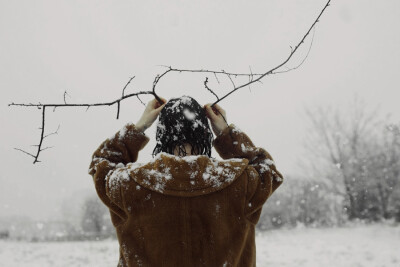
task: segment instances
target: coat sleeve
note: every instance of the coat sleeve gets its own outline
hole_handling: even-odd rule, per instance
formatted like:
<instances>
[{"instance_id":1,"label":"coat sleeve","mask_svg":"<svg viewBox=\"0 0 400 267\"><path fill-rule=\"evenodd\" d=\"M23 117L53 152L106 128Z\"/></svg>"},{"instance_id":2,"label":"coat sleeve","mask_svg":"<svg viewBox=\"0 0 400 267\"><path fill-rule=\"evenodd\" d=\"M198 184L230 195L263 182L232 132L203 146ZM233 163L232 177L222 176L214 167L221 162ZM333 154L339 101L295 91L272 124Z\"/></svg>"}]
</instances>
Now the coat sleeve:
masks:
<instances>
[{"instance_id":1,"label":"coat sleeve","mask_svg":"<svg viewBox=\"0 0 400 267\"><path fill-rule=\"evenodd\" d=\"M264 148L256 147L254 145L248 136L234 125L231 124L215 139L213 144L216 150L223 159L236 158L244 158L249 160L249 167L245 170L248 178L246 198L245 209L245 215L250 221L255 224L257 223L261 213L262 206L271 195L283 182L283 177L279 171L277 171L274 161L268 152Z\"/></svg>"},{"instance_id":2,"label":"coat sleeve","mask_svg":"<svg viewBox=\"0 0 400 267\"><path fill-rule=\"evenodd\" d=\"M118 221L125 220L127 216L125 212L120 188L121 184L120 177L124 175L119 175L119 171L122 174L126 164L137 160L139 151L148 143L149 138L141 132L137 130L133 124L127 124L123 129L119 131L112 137L104 141L94 153L92 159L89 169L89 174L92 175L96 190L99 197L102 201L110 210L113 222L118 225Z\"/></svg>"}]
</instances>

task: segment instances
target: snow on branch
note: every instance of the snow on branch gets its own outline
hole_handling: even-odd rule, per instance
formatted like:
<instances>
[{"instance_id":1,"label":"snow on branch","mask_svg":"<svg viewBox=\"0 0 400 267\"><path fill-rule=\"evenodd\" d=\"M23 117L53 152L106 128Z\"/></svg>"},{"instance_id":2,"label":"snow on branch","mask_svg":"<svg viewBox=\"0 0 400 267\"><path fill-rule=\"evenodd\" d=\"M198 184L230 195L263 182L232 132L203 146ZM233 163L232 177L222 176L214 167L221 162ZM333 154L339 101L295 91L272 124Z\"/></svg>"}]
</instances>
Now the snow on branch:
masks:
<instances>
[{"instance_id":1,"label":"snow on branch","mask_svg":"<svg viewBox=\"0 0 400 267\"><path fill-rule=\"evenodd\" d=\"M125 90L135 77L136 76L131 77L122 89L122 94L120 98L109 102L79 104L67 103L66 97L69 96L67 92L64 92L62 104L45 104L39 103L35 104L31 103L11 103L7 106L30 107L35 107L42 110L42 120L40 140L35 154L26 151L19 148L14 148L34 158L33 164L39 162L39 156L41 152L52 147L48 147L42 148L43 140L47 137L58 133L59 127L54 133L45 134L45 128L46 108L53 108L54 112L56 108L73 107L86 107L87 111L90 107L109 106L117 105L117 113L116 118L119 119L121 101L134 96L145 106L144 102L140 99L139 95L152 95L156 98L158 102L162 104L163 102L156 92L157 86L160 80L170 73L192 73L213 74L219 85L220 82L217 76L224 76L228 78L232 85L232 90L222 96L218 96L208 85L208 77L205 78L204 85L205 89L215 96L217 100L210 106L213 106L223 100L233 93L242 88L247 87L254 83L261 82L262 79L269 75L283 73L296 69L302 65L308 56L312 46L313 39L306 55L299 65L291 68L287 68L286 65L304 42L326 9L330 4L331 0L328 0L327 2L316 18L298 43L293 48L291 45L291 51L287 57L278 65L261 73L253 73L250 66L249 69L250 73L240 73L228 72L224 70L192 69L188 69L174 68L170 66L163 66L167 69L161 74L156 75L153 82L151 91L141 91L125 95ZM247 77L248 81L238 85L233 80L237 77ZM287 69L282 70L283 66Z\"/></svg>"}]
</instances>

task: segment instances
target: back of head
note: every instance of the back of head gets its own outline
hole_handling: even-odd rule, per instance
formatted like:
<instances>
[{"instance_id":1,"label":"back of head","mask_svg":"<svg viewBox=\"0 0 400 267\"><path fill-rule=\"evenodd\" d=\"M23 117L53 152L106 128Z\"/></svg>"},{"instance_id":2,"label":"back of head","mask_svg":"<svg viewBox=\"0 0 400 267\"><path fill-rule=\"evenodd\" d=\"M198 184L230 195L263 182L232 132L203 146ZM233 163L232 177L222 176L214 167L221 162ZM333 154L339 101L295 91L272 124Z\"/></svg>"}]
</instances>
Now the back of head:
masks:
<instances>
[{"instance_id":1,"label":"back of head","mask_svg":"<svg viewBox=\"0 0 400 267\"><path fill-rule=\"evenodd\" d=\"M169 101L161 111L159 115L159 120L156 133L156 145L153 151L153 156L161 152L172 154L177 147L179 156L184 156L188 153L185 149L185 144L191 144L191 154L204 155L211 156L211 148L213 137L205 111L201 105L194 99L188 96L183 96L179 98L174 98Z\"/></svg>"}]
</instances>

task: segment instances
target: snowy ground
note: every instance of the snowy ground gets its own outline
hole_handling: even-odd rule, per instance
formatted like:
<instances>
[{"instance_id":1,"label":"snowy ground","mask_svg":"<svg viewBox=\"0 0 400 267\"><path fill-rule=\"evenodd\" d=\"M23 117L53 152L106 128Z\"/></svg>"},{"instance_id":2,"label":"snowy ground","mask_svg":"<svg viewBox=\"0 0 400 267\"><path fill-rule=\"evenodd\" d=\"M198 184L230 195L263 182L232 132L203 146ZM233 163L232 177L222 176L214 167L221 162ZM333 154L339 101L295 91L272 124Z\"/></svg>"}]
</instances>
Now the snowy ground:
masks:
<instances>
[{"instance_id":1,"label":"snowy ground","mask_svg":"<svg viewBox=\"0 0 400 267\"><path fill-rule=\"evenodd\" d=\"M257 266L261 267L266 266L347 266L351 267L362 266L400 266L400 227L393 227L386 225L374 225L370 226L364 226L330 229L297 229L262 232L257 237ZM0 241L0 266L18 267L23 266L92 266L101 267L116 266L118 254L118 248L117 241L108 240L102 241L47 243L33 243L10 241Z\"/></svg>"},{"instance_id":2,"label":"snowy ground","mask_svg":"<svg viewBox=\"0 0 400 267\"><path fill-rule=\"evenodd\" d=\"M385 225L375 225L371 226L359 226L355 228L315 229L303 228L305 229L283 230L262 233L257 239L257 266L323 266L333 266L338 267L347 266L351 267L364 266L382 267L385 266L400 266L400 227L393 227Z\"/></svg>"}]
</instances>

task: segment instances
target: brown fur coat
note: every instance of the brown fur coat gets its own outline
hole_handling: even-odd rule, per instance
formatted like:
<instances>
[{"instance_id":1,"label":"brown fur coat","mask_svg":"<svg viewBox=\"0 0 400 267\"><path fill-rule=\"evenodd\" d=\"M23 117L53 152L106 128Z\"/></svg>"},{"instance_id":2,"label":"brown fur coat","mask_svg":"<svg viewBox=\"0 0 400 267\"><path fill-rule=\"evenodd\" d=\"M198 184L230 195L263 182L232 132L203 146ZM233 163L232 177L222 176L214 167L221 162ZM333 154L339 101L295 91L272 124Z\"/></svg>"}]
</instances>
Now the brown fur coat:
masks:
<instances>
[{"instance_id":1,"label":"brown fur coat","mask_svg":"<svg viewBox=\"0 0 400 267\"><path fill-rule=\"evenodd\" d=\"M271 157L264 149L255 147L247 135L233 125L228 126L215 140L213 144L216 150L224 160L217 160L204 155L180 157L163 153L159 154L147 164L136 164L139 151L148 143L149 138L135 129L134 124L128 124L112 138L105 140L94 153L89 172L93 177L97 193L110 210L111 218L116 230L120 246L120 260L118 266L148 266L152 267L171 266L175 267L186 266L255 266L255 226L258 221L263 204L282 182L282 176L277 170Z\"/></svg>"}]
</instances>

